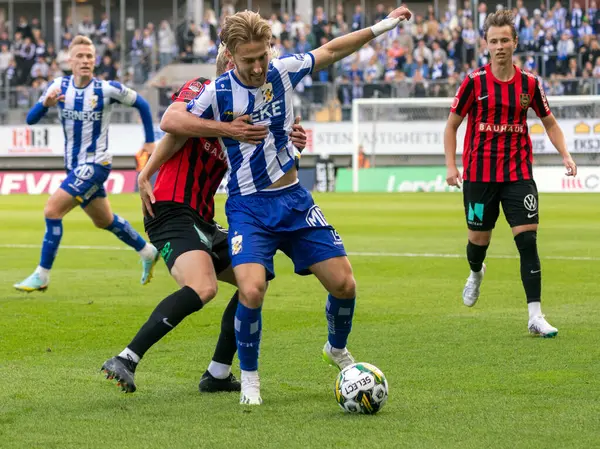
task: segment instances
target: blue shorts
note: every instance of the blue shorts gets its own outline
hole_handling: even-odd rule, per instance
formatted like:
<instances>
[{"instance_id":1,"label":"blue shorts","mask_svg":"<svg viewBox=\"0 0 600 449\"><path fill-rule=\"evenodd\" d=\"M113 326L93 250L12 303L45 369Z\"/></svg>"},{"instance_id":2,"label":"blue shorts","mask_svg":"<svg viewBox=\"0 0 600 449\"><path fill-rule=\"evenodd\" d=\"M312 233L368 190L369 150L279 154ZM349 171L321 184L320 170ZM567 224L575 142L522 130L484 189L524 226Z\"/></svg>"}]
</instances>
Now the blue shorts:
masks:
<instances>
[{"instance_id":1,"label":"blue shorts","mask_svg":"<svg viewBox=\"0 0 600 449\"><path fill-rule=\"evenodd\" d=\"M79 202L81 207L84 208L94 199L100 197L107 197L104 185L110 173L111 167L97 164L85 164L78 166L72 170L67 172L67 176L60 187L75 198Z\"/></svg>"},{"instance_id":2,"label":"blue shorts","mask_svg":"<svg viewBox=\"0 0 600 449\"><path fill-rule=\"evenodd\" d=\"M332 258L346 255L342 240L336 230L328 224L319 207L315 204L310 192L298 184L285 189L274 191L267 190L246 196L237 195L228 198L225 207L229 225L229 250L233 267L247 263L258 263L264 266L267 272L267 281L275 277L273 258L278 249L282 251L293 261L295 272L301 275L310 275L309 267L314 264Z\"/></svg>"}]
</instances>

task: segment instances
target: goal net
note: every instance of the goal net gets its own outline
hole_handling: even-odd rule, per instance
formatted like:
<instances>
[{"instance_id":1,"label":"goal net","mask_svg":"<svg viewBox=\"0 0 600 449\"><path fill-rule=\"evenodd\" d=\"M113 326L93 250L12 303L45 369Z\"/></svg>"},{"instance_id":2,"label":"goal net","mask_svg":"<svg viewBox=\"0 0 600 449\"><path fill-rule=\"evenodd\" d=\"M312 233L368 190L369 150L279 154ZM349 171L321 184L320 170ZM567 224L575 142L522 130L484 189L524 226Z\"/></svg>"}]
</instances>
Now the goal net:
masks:
<instances>
[{"instance_id":1,"label":"goal net","mask_svg":"<svg viewBox=\"0 0 600 449\"><path fill-rule=\"evenodd\" d=\"M352 168L352 188L354 192L359 191L359 172L367 160L369 167L387 165L444 165L444 148L443 137L446 122L453 98L365 98L354 100L352 106L353 147ZM600 96L559 96L548 98L549 105L564 132L568 148L571 153L600 153ZM529 132L533 143L534 154L545 153L557 153L547 136L541 122L530 107L528 120ZM458 131L457 146L457 156L462 154L467 117Z\"/></svg>"}]
</instances>

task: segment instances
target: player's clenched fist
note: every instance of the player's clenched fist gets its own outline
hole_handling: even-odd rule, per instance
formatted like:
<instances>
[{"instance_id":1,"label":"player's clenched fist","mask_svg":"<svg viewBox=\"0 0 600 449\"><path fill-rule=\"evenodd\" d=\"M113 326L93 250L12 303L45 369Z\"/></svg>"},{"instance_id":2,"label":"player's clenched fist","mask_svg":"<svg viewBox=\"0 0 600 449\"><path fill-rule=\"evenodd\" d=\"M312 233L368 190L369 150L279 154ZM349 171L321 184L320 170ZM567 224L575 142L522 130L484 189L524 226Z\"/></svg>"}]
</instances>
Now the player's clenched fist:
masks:
<instances>
[{"instance_id":1,"label":"player's clenched fist","mask_svg":"<svg viewBox=\"0 0 600 449\"><path fill-rule=\"evenodd\" d=\"M301 116L296 116L294 124L292 127L292 131L290 135L291 140L294 146L301 152L303 151L306 146L307 140L306 132L300 123Z\"/></svg>"},{"instance_id":2,"label":"player's clenched fist","mask_svg":"<svg viewBox=\"0 0 600 449\"><path fill-rule=\"evenodd\" d=\"M568 176L576 176L577 174L577 167L575 163L570 155L568 155L563 158L563 163L566 169L566 173L564 173Z\"/></svg>"},{"instance_id":3,"label":"player's clenched fist","mask_svg":"<svg viewBox=\"0 0 600 449\"><path fill-rule=\"evenodd\" d=\"M461 175L457 167L449 167L447 170L447 176L446 180L449 186L455 186L460 188L462 181Z\"/></svg>"},{"instance_id":4,"label":"player's clenched fist","mask_svg":"<svg viewBox=\"0 0 600 449\"><path fill-rule=\"evenodd\" d=\"M65 95L60 93L62 91L59 89L53 89L53 90L49 92L44 100L43 105L44 107L48 108L56 106L59 102L64 101L65 97Z\"/></svg>"},{"instance_id":5,"label":"player's clenched fist","mask_svg":"<svg viewBox=\"0 0 600 449\"><path fill-rule=\"evenodd\" d=\"M244 115L237 118L230 123L230 135L236 140L256 145L260 144L268 135L268 130L266 126L253 125L250 123L251 117L248 115Z\"/></svg>"}]
</instances>

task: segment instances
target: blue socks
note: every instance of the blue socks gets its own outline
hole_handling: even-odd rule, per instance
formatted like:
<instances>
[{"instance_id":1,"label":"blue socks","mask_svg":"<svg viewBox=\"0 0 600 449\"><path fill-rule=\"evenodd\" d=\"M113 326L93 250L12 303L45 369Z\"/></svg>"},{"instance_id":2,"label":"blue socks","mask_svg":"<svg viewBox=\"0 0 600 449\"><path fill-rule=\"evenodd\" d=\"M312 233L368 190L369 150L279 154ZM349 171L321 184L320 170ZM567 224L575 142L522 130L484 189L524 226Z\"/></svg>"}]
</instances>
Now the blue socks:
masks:
<instances>
[{"instance_id":1,"label":"blue socks","mask_svg":"<svg viewBox=\"0 0 600 449\"><path fill-rule=\"evenodd\" d=\"M49 270L51 269L59 247L63 232L62 219L51 219L45 218L46 225L46 229L42 246L41 257L39 265L43 268Z\"/></svg>"},{"instance_id":2,"label":"blue socks","mask_svg":"<svg viewBox=\"0 0 600 449\"><path fill-rule=\"evenodd\" d=\"M326 306L326 316L328 323L328 340L333 348L342 349L346 347L347 342L352 326L352 321L355 305L355 298L351 299L342 299L336 298L329 294Z\"/></svg>"},{"instance_id":3,"label":"blue socks","mask_svg":"<svg viewBox=\"0 0 600 449\"><path fill-rule=\"evenodd\" d=\"M113 213L114 218L113 223L105 229L115 234L124 243L138 251L145 247L146 242L140 234L132 228L129 222L123 218Z\"/></svg>"},{"instance_id":4,"label":"blue socks","mask_svg":"<svg viewBox=\"0 0 600 449\"><path fill-rule=\"evenodd\" d=\"M258 367L258 359L262 328L262 324L261 307L255 309L251 309L238 302L237 308L234 321L238 352L238 356L240 361L240 369L244 371L256 371Z\"/></svg>"},{"instance_id":5,"label":"blue socks","mask_svg":"<svg viewBox=\"0 0 600 449\"><path fill-rule=\"evenodd\" d=\"M61 241L63 233L62 219L53 219L45 218L46 229L42 246L41 255L39 266L44 269L49 270L51 269ZM146 246L146 241L138 232L134 230L126 220L114 214L113 223L106 229L114 233L119 239L139 252Z\"/></svg>"}]
</instances>

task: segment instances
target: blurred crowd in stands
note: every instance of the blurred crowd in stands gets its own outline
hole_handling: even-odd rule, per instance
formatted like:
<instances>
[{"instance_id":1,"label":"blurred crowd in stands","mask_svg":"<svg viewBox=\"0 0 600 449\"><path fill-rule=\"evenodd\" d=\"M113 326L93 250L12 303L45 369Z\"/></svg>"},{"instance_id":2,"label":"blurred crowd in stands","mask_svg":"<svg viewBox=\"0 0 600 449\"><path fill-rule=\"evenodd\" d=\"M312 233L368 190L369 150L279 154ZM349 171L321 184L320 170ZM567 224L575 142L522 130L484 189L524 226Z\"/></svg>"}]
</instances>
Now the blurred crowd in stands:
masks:
<instances>
[{"instance_id":1,"label":"blurred crowd in stands","mask_svg":"<svg viewBox=\"0 0 600 449\"><path fill-rule=\"evenodd\" d=\"M437 16L431 4L425 14L415 14L413 18L394 31L382 36L336 65L306 78L297 90L310 92L310 100L317 100L321 94L317 87L323 85L334 86L338 101L345 106L351 104L353 98L365 97L452 96L461 80L468 72L490 61L483 33L483 24L488 13L503 6L481 2L475 12L468 1L454 12L446 10ZM4 85L44 87L48 80L69 73L67 48L74 35L82 34L91 38L97 46L96 75L104 79L115 79L135 85L144 84L160 68L173 62L214 62L219 42L218 33L225 17L234 12L233 7L224 5L218 18L213 10L205 10L203 23L184 22L175 28L165 19L156 26L152 23L135 30L125 49L120 48L119 31L115 30L104 13L96 24L88 16L73 28L69 17L65 21L60 49L48 41L37 17L20 17L13 32L0 22L0 77ZM566 95L597 93L600 80L600 13L595 0L589 0L587 10L574 0L571 8L557 0L548 10L544 1L533 11L523 6L522 0L517 0L513 9L519 40L515 64L542 76L550 95ZM293 53L305 53L337 37L383 19L389 12L381 3L372 11L365 11L357 4L352 15L346 15L344 5L340 4L328 18L321 7L317 7L311 23L305 23L297 16L271 14L269 18L273 33L272 45L281 56ZM121 68L121 59L127 63Z\"/></svg>"}]
</instances>

